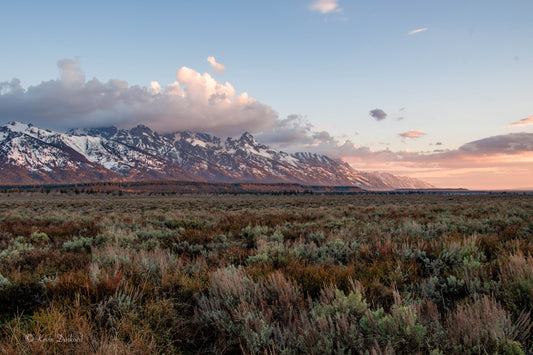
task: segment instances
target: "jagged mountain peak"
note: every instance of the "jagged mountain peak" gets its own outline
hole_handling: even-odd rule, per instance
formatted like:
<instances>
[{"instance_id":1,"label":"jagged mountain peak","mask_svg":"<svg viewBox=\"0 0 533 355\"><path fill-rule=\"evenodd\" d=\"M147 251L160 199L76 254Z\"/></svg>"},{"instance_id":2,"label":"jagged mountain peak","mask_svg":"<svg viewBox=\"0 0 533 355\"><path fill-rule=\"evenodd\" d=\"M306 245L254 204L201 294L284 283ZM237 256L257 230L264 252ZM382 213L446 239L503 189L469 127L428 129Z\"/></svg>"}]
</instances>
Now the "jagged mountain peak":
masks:
<instances>
[{"instance_id":1,"label":"jagged mountain peak","mask_svg":"<svg viewBox=\"0 0 533 355\"><path fill-rule=\"evenodd\" d=\"M57 132L46 129L42 129L37 127L30 123L24 123L16 121L12 121L2 127L7 131L12 132L17 135L27 135L36 138L55 136L61 135Z\"/></svg>"},{"instance_id":2,"label":"jagged mountain peak","mask_svg":"<svg viewBox=\"0 0 533 355\"><path fill-rule=\"evenodd\" d=\"M6 124L6 125L8 129L14 132L22 132L26 131L31 128L35 126L34 125L30 123L24 123L16 121L11 121Z\"/></svg>"},{"instance_id":3,"label":"jagged mountain peak","mask_svg":"<svg viewBox=\"0 0 533 355\"><path fill-rule=\"evenodd\" d=\"M263 150L268 150L271 148L258 142L252 134L246 131L238 138L233 138L229 137L226 141L226 145L231 149L236 149L240 151L250 151L259 152Z\"/></svg>"},{"instance_id":4,"label":"jagged mountain peak","mask_svg":"<svg viewBox=\"0 0 533 355\"><path fill-rule=\"evenodd\" d=\"M257 144L257 142L252 134L247 131L245 132L244 132L238 140L242 142L245 142L251 144Z\"/></svg>"},{"instance_id":5,"label":"jagged mountain peak","mask_svg":"<svg viewBox=\"0 0 533 355\"><path fill-rule=\"evenodd\" d=\"M144 125L140 124L130 129L129 132L133 135L153 135L158 133L152 131L149 127L148 127Z\"/></svg>"},{"instance_id":6,"label":"jagged mountain peak","mask_svg":"<svg viewBox=\"0 0 533 355\"><path fill-rule=\"evenodd\" d=\"M224 141L210 134L193 132L177 132L161 135L144 125L139 125L128 130L107 127L69 130L66 134L43 130L28 124L11 122L0 128L0 165L4 173L0 178L0 183L16 183L20 181L8 181L8 176L16 176L27 182L33 179L37 182L78 182L77 176L86 179L115 180L180 179L216 182L283 182L319 185L353 186L374 189L409 188L425 188L431 186L418 180L381 173L360 172L353 169L346 163L320 154L302 152L291 155L260 143L247 131L237 138L229 138ZM7 174L5 169L11 169L12 174Z\"/></svg>"},{"instance_id":7,"label":"jagged mountain peak","mask_svg":"<svg viewBox=\"0 0 533 355\"><path fill-rule=\"evenodd\" d=\"M69 135L80 136L87 136L98 137L109 138L117 134L118 130L115 126L107 126L106 127L82 128L71 129L65 133Z\"/></svg>"}]
</instances>

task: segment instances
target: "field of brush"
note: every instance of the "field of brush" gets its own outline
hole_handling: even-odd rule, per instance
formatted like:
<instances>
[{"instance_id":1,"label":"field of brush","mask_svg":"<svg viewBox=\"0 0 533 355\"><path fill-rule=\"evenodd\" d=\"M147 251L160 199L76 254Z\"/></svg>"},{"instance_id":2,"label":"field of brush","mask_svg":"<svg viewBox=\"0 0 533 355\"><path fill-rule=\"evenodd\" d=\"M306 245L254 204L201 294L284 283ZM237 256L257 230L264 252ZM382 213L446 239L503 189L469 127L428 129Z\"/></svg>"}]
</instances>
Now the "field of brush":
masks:
<instances>
[{"instance_id":1,"label":"field of brush","mask_svg":"<svg viewBox=\"0 0 533 355\"><path fill-rule=\"evenodd\" d=\"M0 353L11 354L127 354L187 353L250 354L525 354L533 352L533 195L353 195L349 196L315 195L272 196L268 195L172 195L56 193L0 193Z\"/></svg>"}]
</instances>

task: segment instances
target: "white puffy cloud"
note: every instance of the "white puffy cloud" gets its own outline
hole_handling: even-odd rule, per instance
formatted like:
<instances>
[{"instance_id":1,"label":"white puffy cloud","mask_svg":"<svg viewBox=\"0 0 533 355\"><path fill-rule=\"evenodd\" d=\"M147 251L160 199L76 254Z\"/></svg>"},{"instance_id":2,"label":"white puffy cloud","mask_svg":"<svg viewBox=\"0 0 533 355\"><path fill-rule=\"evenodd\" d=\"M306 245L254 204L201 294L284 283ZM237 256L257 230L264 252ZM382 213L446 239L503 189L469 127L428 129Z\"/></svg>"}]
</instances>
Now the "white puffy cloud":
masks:
<instances>
[{"instance_id":1,"label":"white puffy cloud","mask_svg":"<svg viewBox=\"0 0 533 355\"><path fill-rule=\"evenodd\" d=\"M222 74L226 69L226 67L225 66L221 64L216 62L215 58L213 56L209 56L207 59L207 60L214 69L216 73Z\"/></svg>"},{"instance_id":2,"label":"white puffy cloud","mask_svg":"<svg viewBox=\"0 0 533 355\"><path fill-rule=\"evenodd\" d=\"M183 67L177 71L175 81L165 86L163 91L160 82L152 81L149 87L131 86L125 81L114 79L104 83L95 78L86 81L85 76L79 65L79 58L59 60L60 79L47 81L26 89L22 88L18 79L0 83L0 117L32 123L42 127L61 130L70 128L115 125L123 128L143 123L160 132L183 130L202 131L224 136L237 135L247 130L253 133L263 131L274 127L277 121L277 113L271 108L248 96L246 92L237 95L235 88L229 82L223 83L216 80L207 73L201 74L190 68Z\"/></svg>"},{"instance_id":3,"label":"white puffy cloud","mask_svg":"<svg viewBox=\"0 0 533 355\"><path fill-rule=\"evenodd\" d=\"M161 85L156 81L151 81L150 86L151 92L154 94L160 94L161 92Z\"/></svg>"}]
</instances>

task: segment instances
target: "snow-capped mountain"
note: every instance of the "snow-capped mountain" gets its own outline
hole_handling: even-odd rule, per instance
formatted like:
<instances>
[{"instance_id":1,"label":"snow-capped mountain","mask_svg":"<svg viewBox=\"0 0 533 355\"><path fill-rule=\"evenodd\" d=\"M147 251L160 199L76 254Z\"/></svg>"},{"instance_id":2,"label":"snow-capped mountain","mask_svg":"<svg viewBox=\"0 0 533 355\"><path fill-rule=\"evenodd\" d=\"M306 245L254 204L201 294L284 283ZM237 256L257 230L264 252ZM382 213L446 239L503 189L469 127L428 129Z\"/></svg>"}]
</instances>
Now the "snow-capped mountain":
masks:
<instances>
[{"instance_id":1,"label":"snow-capped mountain","mask_svg":"<svg viewBox=\"0 0 533 355\"><path fill-rule=\"evenodd\" d=\"M126 130L110 127L104 128L78 129L62 133L44 130L28 124L12 122L0 128L0 184L23 183L42 183L132 180L178 180L220 182L290 182L320 185L348 185L371 189L428 188L433 186L419 180L387 174L356 171L344 162L321 155L308 153L289 154L261 144L248 132L237 138L229 138L225 140L203 133L183 132L161 135L142 125Z\"/></svg>"},{"instance_id":2,"label":"snow-capped mountain","mask_svg":"<svg viewBox=\"0 0 533 355\"><path fill-rule=\"evenodd\" d=\"M197 178L177 166L148 153L112 140L101 137L85 135L64 134L38 128L30 124L12 122L0 128L0 159L1 183L41 183L95 181L109 180L113 181L126 180L171 179L182 179L193 180ZM14 180L6 176L17 176Z\"/></svg>"}]
</instances>

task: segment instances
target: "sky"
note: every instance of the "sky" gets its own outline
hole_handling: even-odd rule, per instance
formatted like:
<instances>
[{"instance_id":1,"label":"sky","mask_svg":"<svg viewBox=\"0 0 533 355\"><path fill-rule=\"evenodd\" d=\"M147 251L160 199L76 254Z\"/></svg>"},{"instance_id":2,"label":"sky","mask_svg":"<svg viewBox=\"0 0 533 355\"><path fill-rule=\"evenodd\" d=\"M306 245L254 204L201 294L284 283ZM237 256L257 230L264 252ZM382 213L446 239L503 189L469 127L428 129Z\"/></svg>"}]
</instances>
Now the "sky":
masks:
<instances>
[{"instance_id":1,"label":"sky","mask_svg":"<svg viewBox=\"0 0 533 355\"><path fill-rule=\"evenodd\" d=\"M261 142L288 152L311 151L342 159L358 170L383 171L420 178L438 187L463 187L473 189L504 189L533 188L533 40L533 1L455 0L371 1L323 0L261 1L90 1L7 1L0 3L0 125L14 120L60 131L78 127L115 126L129 128L141 123L161 133L179 130L203 131L223 137L250 132Z\"/></svg>"}]
</instances>

